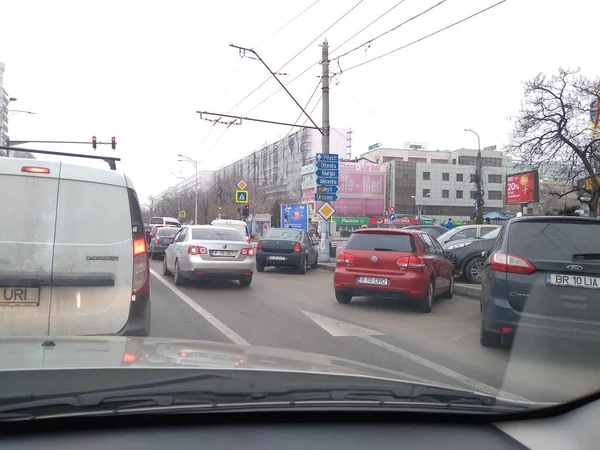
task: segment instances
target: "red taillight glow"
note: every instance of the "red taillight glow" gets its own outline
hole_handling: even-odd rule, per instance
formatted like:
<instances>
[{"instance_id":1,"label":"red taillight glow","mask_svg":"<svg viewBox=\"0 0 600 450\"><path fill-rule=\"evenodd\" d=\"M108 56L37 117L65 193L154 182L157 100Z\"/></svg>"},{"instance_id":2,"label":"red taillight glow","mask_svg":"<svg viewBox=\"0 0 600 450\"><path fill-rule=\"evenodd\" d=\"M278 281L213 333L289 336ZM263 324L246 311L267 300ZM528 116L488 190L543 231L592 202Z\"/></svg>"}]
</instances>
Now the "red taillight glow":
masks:
<instances>
[{"instance_id":1,"label":"red taillight glow","mask_svg":"<svg viewBox=\"0 0 600 450\"><path fill-rule=\"evenodd\" d=\"M337 260L337 264L340 265L352 266L354 263L355 259L354 255L351 254L343 251L339 253Z\"/></svg>"},{"instance_id":2,"label":"red taillight glow","mask_svg":"<svg viewBox=\"0 0 600 450\"><path fill-rule=\"evenodd\" d=\"M134 257L145 254L147 251L146 243L146 239L145 237L141 237L134 240Z\"/></svg>"},{"instance_id":3,"label":"red taillight glow","mask_svg":"<svg viewBox=\"0 0 600 450\"><path fill-rule=\"evenodd\" d=\"M201 254L200 255L208 254L208 249L202 246L190 246L188 249L188 254L195 255Z\"/></svg>"},{"instance_id":4,"label":"red taillight glow","mask_svg":"<svg viewBox=\"0 0 600 450\"><path fill-rule=\"evenodd\" d=\"M155 240L155 243L160 244L160 238L158 235Z\"/></svg>"},{"instance_id":5,"label":"red taillight glow","mask_svg":"<svg viewBox=\"0 0 600 450\"><path fill-rule=\"evenodd\" d=\"M262 242L260 239L257 244L257 250L262 250Z\"/></svg>"},{"instance_id":6,"label":"red taillight glow","mask_svg":"<svg viewBox=\"0 0 600 450\"><path fill-rule=\"evenodd\" d=\"M419 256L403 256L396 259L396 264L400 269L405 270L409 268L425 268L425 261L423 257Z\"/></svg>"},{"instance_id":7,"label":"red taillight glow","mask_svg":"<svg viewBox=\"0 0 600 450\"><path fill-rule=\"evenodd\" d=\"M179 354L180 357L188 357L189 355L188 353L184 351L180 351Z\"/></svg>"},{"instance_id":8,"label":"red taillight glow","mask_svg":"<svg viewBox=\"0 0 600 450\"><path fill-rule=\"evenodd\" d=\"M149 267L147 247L146 237L143 236L138 238L134 239L133 246L134 259L133 264L133 273L132 294L135 295L148 289L149 283Z\"/></svg>"},{"instance_id":9,"label":"red taillight glow","mask_svg":"<svg viewBox=\"0 0 600 450\"><path fill-rule=\"evenodd\" d=\"M248 256L254 256L254 249L252 248L244 248L240 250L241 255Z\"/></svg>"},{"instance_id":10,"label":"red taillight glow","mask_svg":"<svg viewBox=\"0 0 600 450\"><path fill-rule=\"evenodd\" d=\"M21 170L23 172L33 173L38 174L48 174L50 173L50 169L45 167L31 166L23 166Z\"/></svg>"},{"instance_id":11,"label":"red taillight glow","mask_svg":"<svg viewBox=\"0 0 600 450\"><path fill-rule=\"evenodd\" d=\"M251 241L251 240L250 236L246 236L246 242L250 243Z\"/></svg>"},{"instance_id":12,"label":"red taillight glow","mask_svg":"<svg viewBox=\"0 0 600 450\"><path fill-rule=\"evenodd\" d=\"M513 255L500 252L495 252L491 258L491 269L496 271L528 275L534 273L536 269L528 260Z\"/></svg>"},{"instance_id":13,"label":"red taillight glow","mask_svg":"<svg viewBox=\"0 0 600 450\"><path fill-rule=\"evenodd\" d=\"M132 353L124 353L123 356L123 362L128 363L132 363L136 361L137 359L137 355Z\"/></svg>"},{"instance_id":14,"label":"red taillight glow","mask_svg":"<svg viewBox=\"0 0 600 450\"><path fill-rule=\"evenodd\" d=\"M300 242L296 242L295 247L294 245L294 250L292 251L297 252L301 252L302 250L302 248Z\"/></svg>"}]
</instances>

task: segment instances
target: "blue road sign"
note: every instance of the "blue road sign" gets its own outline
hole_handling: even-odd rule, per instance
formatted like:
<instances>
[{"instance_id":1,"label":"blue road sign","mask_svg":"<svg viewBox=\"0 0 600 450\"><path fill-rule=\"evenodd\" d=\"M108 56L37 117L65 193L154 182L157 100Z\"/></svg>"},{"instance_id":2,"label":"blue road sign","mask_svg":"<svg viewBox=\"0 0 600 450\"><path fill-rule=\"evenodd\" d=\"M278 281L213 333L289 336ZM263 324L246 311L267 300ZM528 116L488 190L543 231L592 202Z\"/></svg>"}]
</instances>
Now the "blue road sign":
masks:
<instances>
[{"instance_id":1,"label":"blue road sign","mask_svg":"<svg viewBox=\"0 0 600 450\"><path fill-rule=\"evenodd\" d=\"M339 198L337 194L315 194L315 201L323 201L330 202L335 201Z\"/></svg>"},{"instance_id":2,"label":"blue road sign","mask_svg":"<svg viewBox=\"0 0 600 450\"><path fill-rule=\"evenodd\" d=\"M339 164L336 160L336 162L318 161L315 165L317 169L327 169L338 170L339 168Z\"/></svg>"},{"instance_id":3,"label":"blue road sign","mask_svg":"<svg viewBox=\"0 0 600 450\"><path fill-rule=\"evenodd\" d=\"M389 220L392 221L394 221L396 219L396 215L394 214L390 214L389 216Z\"/></svg>"},{"instance_id":4,"label":"blue road sign","mask_svg":"<svg viewBox=\"0 0 600 450\"><path fill-rule=\"evenodd\" d=\"M236 202L239 203L244 203L248 201L248 191L242 190L236 190Z\"/></svg>"},{"instance_id":5,"label":"blue road sign","mask_svg":"<svg viewBox=\"0 0 600 450\"><path fill-rule=\"evenodd\" d=\"M338 186L332 185L330 186L317 186L317 193L324 194L334 194L338 192L339 190Z\"/></svg>"},{"instance_id":6,"label":"blue road sign","mask_svg":"<svg viewBox=\"0 0 600 450\"><path fill-rule=\"evenodd\" d=\"M323 169L317 169L316 172L317 177L336 177L336 179L339 175L339 171L337 170Z\"/></svg>"},{"instance_id":7,"label":"blue road sign","mask_svg":"<svg viewBox=\"0 0 600 450\"><path fill-rule=\"evenodd\" d=\"M338 178L336 177L328 178L322 177L318 177L317 180L317 185L337 186L338 184Z\"/></svg>"},{"instance_id":8,"label":"blue road sign","mask_svg":"<svg viewBox=\"0 0 600 450\"><path fill-rule=\"evenodd\" d=\"M328 161L333 162L333 161L337 162L338 160L338 154L330 154L316 153L316 160L319 161Z\"/></svg>"}]
</instances>

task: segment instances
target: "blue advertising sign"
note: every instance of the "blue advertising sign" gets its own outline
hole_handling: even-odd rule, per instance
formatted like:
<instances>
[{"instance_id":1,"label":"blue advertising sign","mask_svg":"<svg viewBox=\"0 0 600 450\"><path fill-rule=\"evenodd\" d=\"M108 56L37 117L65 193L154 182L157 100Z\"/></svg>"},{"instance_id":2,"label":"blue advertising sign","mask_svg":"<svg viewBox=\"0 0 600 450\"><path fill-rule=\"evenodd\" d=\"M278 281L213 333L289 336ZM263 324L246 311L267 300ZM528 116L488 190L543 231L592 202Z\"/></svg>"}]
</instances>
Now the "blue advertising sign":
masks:
<instances>
[{"instance_id":1,"label":"blue advertising sign","mask_svg":"<svg viewBox=\"0 0 600 450\"><path fill-rule=\"evenodd\" d=\"M340 155L336 154L330 154L316 153L316 160L319 161L328 161L333 162L333 161L337 162Z\"/></svg>"},{"instance_id":2,"label":"blue advertising sign","mask_svg":"<svg viewBox=\"0 0 600 450\"><path fill-rule=\"evenodd\" d=\"M322 194L316 193L315 195L314 193L315 201L322 201L331 202L335 201L339 198L337 194Z\"/></svg>"},{"instance_id":3,"label":"blue advertising sign","mask_svg":"<svg viewBox=\"0 0 600 450\"><path fill-rule=\"evenodd\" d=\"M338 178L336 177L328 178L322 177L318 177L316 183L317 181L317 185L337 186L338 184Z\"/></svg>"},{"instance_id":4,"label":"blue advertising sign","mask_svg":"<svg viewBox=\"0 0 600 450\"><path fill-rule=\"evenodd\" d=\"M320 161L315 164L315 165L317 169L326 169L339 170L339 163L337 162L332 162Z\"/></svg>"},{"instance_id":5,"label":"blue advertising sign","mask_svg":"<svg viewBox=\"0 0 600 450\"><path fill-rule=\"evenodd\" d=\"M329 186L317 186L317 193L322 194L334 194L338 192L339 191L339 187L335 185L331 185Z\"/></svg>"},{"instance_id":6,"label":"blue advertising sign","mask_svg":"<svg viewBox=\"0 0 600 450\"><path fill-rule=\"evenodd\" d=\"M281 204L281 228L287 228L300 229L308 231L309 223L309 209L308 204L288 204L290 205Z\"/></svg>"},{"instance_id":7,"label":"blue advertising sign","mask_svg":"<svg viewBox=\"0 0 600 450\"><path fill-rule=\"evenodd\" d=\"M337 170L323 169L317 169L316 172L317 177L336 177L336 179L339 175L339 171Z\"/></svg>"}]
</instances>

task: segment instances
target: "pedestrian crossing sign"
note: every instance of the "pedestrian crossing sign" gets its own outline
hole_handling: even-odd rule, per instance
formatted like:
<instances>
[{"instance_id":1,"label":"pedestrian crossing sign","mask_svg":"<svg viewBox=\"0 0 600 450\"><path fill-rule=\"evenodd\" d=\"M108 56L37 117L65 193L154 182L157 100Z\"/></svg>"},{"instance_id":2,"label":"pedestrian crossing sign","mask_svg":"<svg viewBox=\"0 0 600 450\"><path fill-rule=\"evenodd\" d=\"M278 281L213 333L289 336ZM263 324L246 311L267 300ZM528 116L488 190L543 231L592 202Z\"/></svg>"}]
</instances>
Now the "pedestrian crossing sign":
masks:
<instances>
[{"instance_id":1,"label":"pedestrian crossing sign","mask_svg":"<svg viewBox=\"0 0 600 450\"><path fill-rule=\"evenodd\" d=\"M236 190L236 202L239 203L247 203L248 201L248 191L244 190Z\"/></svg>"}]
</instances>

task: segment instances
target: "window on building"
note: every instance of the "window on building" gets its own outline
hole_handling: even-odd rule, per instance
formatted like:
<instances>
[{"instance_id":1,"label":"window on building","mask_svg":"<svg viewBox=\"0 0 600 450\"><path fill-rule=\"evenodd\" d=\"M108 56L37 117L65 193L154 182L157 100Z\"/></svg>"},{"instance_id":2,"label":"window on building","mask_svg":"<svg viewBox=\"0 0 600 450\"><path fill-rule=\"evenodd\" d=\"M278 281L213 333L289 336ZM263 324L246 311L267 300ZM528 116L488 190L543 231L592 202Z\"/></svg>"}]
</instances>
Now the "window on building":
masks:
<instances>
[{"instance_id":1,"label":"window on building","mask_svg":"<svg viewBox=\"0 0 600 450\"><path fill-rule=\"evenodd\" d=\"M456 193L456 198L458 199L462 199L463 197L463 191L461 190L457 190Z\"/></svg>"},{"instance_id":2,"label":"window on building","mask_svg":"<svg viewBox=\"0 0 600 450\"><path fill-rule=\"evenodd\" d=\"M427 158L413 157L408 157L408 161L410 162L427 163Z\"/></svg>"},{"instance_id":3,"label":"window on building","mask_svg":"<svg viewBox=\"0 0 600 450\"><path fill-rule=\"evenodd\" d=\"M430 189L423 189L423 197L427 197L430 193Z\"/></svg>"},{"instance_id":4,"label":"window on building","mask_svg":"<svg viewBox=\"0 0 600 450\"><path fill-rule=\"evenodd\" d=\"M430 172L423 172L423 180L430 180Z\"/></svg>"},{"instance_id":5,"label":"window on building","mask_svg":"<svg viewBox=\"0 0 600 450\"><path fill-rule=\"evenodd\" d=\"M449 198L449 190L442 190L442 198Z\"/></svg>"},{"instance_id":6,"label":"window on building","mask_svg":"<svg viewBox=\"0 0 600 450\"><path fill-rule=\"evenodd\" d=\"M502 191L490 191L492 190L488 191L488 199L493 200L502 200L503 198Z\"/></svg>"},{"instance_id":7,"label":"window on building","mask_svg":"<svg viewBox=\"0 0 600 450\"><path fill-rule=\"evenodd\" d=\"M456 165L457 163L457 159L455 158L453 159L452 160L452 164Z\"/></svg>"},{"instance_id":8,"label":"window on building","mask_svg":"<svg viewBox=\"0 0 600 450\"><path fill-rule=\"evenodd\" d=\"M470 181L471 183L475 182L475 174L471 174L470 177Z\"/></svg>"},{"instance_id":9,"label":"window on building","mask_svg":"<svg viewBox=\"0 0 600 450\"><path fill-rule=\"evenodd\" d=\"M488 183L494 183L498 184L502 183L502 175L492 174L488 174Z\"/></svg>"},{"instance_id":10,"label":"window on building","mask_svg":"<svg viewBox=\"0 0 600 450\"><path fill-rule=\"evenodd\" d=\"M461 173L457 174L456 175L456 181L458 182L462 182L463 180L463 174Z\"/></svg>"},{"instance_id":11,"label":"window on building","mask_svg":"<svg viewBox=\"0 0 600 450\"><path fill-rule=\"evenodd\" d=\"M442 181L449 181L449 173L442 173Z\"/></svg>"}]
</instances>

